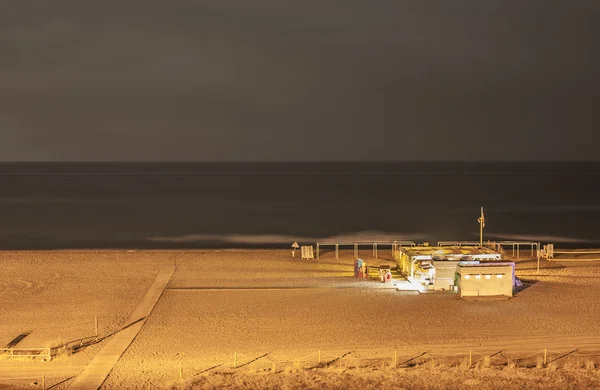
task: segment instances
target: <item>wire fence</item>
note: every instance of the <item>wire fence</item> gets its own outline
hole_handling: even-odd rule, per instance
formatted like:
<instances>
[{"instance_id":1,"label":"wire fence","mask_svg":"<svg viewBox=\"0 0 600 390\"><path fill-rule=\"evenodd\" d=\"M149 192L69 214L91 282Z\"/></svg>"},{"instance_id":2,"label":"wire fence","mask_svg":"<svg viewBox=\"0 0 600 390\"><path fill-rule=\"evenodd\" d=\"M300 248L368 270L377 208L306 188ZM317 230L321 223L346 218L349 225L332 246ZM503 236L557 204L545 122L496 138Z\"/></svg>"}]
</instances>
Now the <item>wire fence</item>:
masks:
<instances>
[{"instance_id":1,"label":"wire fence","mask_svg":"<svg viewBox=\"0 0 600 390\"><path fill-rule=\"evenodd\" d=\"M238 372L253 372L278 373L293 370L319 370L331 368L356 369L406 369L435 368L441 370L459 369L463 370L482 369L500 369L504 368L517 369L575 369L598 370L600 366L600 349L575 349L561 350L545 349L531 352L502 350L484 352L467 350L453 354L443 352L395 350L384 349L378 352L357 350L337 351L328 351L318 350L302 355L293 355L280 352L251 354L234 352L229 359L200 368L195 364L180 360L173 368L174 374L169 382L183 382L190 383L206 374L234 374ZM43 375L39 377L20 378L16 377L0 378L2 382L10 384L26 381L35 388L46 390L51 389L68 381L74 377L49 380ZM172 387L147 380L145 387L149 389L166 389Z\"/></svg>"},{"instance_id":2,"label":"wire fence","mask_svg":"<svg viewBox=\"0 0 600 390\"><path fill-rule=\"evenodd\" d=\"M296 357L275 357L268 353L253 357L247 355L233 354L231 362L224 362L218 366L227 370L234 370L252 365L254 370L277 371L289 368L314 369L331 367L358 368L372 367L405 368L413 368L433 363L451 368L459 367L466 368L504 366L509 366L517 368L542 368L552 364L556 367L566 362L573 364L577 359L587 363L594 362L594 368L598 367L596 360L600 363L600 350L589 350L585 351L577 349L562 351L546 349L530 353L515 353L502 350L483 353L470 350L462 353L450 354L438 354L426 351L422 352L409 352L396 350L377 353L352 350L342 353L331 353L323 351L316 351L308 355Z\"/></svg>"},{"instance_id":3,"label":"wire fence","mask_svg":"<svg viewBox=\"0 0 600 390\"><path fill-rule=\"evenodd\" d=\"M598 370L600 366L600 350L556 350L545 349L529 353L521 352L510 352L503 350L484 352L469 350L454 354L392 350L384 350L380 352L351 350L343 352L316 351L302 356L262 353L257 355L233 353L230 360L211 365L200 370L187 365L183 360L178 363L178 377L171 379L189 383L205 374L234 374L238 372L252 372L279 373L294 370L315 370L331 368L356 369L405 369L434 368L442 370L460 369L464 370L481 369L561 369L565 368L572 369ZM150 381L146 383L148 389L164 389L169 388Z\"/></svg>"}]
</instances>

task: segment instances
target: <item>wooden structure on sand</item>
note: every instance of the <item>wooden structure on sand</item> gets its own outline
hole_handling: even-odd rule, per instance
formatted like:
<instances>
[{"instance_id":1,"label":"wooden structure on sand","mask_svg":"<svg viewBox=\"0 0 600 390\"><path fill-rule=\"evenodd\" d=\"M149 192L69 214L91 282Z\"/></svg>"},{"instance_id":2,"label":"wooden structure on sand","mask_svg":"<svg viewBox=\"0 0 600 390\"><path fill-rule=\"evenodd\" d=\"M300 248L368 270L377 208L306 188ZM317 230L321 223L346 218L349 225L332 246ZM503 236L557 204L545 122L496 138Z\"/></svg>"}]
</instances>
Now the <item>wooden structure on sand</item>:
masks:
<instances>
[{"instance_id":1,"label":"wooden structure on sand","mask_svg":"<svg viewBox=\"0 0 600 390\"><path fill-rule=\"evenodd\" d=\"M359 254L359 246L372 246L373 256L377 260L377 255L378 247L390 247L393 252L404 246L409 246L413 247L417 245L412 241L404 241L400 240L388 241L383 241L371 240L369 241L339 242L316 242L316 259L320 259L320 248L324 246L334 246L336 259L339 259L339 250L340 246L353 247L354 251L354 258L358 258Z\"/></svg>"}]
</instances>

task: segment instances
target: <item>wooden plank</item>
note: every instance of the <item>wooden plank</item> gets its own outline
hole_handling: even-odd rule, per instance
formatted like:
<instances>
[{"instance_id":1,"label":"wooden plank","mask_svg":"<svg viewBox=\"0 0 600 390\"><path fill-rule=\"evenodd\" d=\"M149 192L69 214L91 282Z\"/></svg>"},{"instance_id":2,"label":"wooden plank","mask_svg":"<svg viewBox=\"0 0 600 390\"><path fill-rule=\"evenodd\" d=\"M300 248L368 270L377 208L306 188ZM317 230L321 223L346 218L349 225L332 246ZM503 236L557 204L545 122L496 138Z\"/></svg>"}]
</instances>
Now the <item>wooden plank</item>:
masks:
<instances>
[{"instance_id":1,"label":"wooden plank","mask_svg":"<svg viewBox=\"0 0 600 390\"><path fill-rule=\"evenodd\" d=\"M145 323L170 280L175 270L175 266L168 266L162 269L142 300L138 305L127 321L125 328L114 335L111 339L94 358L91 362L75 380L69 388L74 390L83 389L99 389L119 359L135 338Z\"/></svg>"}]
</instances>

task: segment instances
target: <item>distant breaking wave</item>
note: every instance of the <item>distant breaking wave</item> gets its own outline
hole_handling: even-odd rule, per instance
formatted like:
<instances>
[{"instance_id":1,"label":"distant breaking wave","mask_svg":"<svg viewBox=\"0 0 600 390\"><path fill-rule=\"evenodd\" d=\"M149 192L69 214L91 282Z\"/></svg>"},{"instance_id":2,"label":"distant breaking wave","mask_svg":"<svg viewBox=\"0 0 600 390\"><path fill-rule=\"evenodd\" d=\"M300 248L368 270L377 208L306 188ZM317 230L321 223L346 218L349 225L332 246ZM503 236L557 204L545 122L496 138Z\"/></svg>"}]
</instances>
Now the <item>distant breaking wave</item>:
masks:
<instances>
[{"instance_id":1,"label":"distant breaking wave","mask_svg":"<svg viewBox=\"0 0 600 390\"><path fill-rule=\"evenodd\" d=\"M504 240L521 241L528 241L550 243L583 243L596 242L596 240L583 239L570 237L547 235L529 235L507 234L483 234L486 241L491 238L494 239Z\"/></svg>"},{"instance_id":2,"label":"distant breaking wave","mask_svg":"<svg viewBox=\"0 0 600 390\"><path fill-rule=\"evenodd\" d=\"M303 243L330 242L380 241L422 241L426 234L418 233L395 233L372 231L362 231L364 232L344 233L327 237L314 237L268 234L256 235L234 234L193 234L169 237L150 237L146 240L157 242L181 243L200 242L215 242L235 244L251 244L255 245L264 244L290 244L294 242Z\"/></svg>"},{"instance_id":3,"label":"distant breaking wave","mask_svg":"<svg viewBox=\"0 0 600 390\"><path fill-rule=\"evenodd\" d=\"M269 234L192 234L177 236L160 236L147 238L148 241L170 243L216 242L223 244L251 245L272 244L289 244L296 242L303 244L322 242L342 242L371 241L412 241L416 243L421 243L431 237L427 233L395 233L375 231L361 231L359 232L343 233L326 237L316 237ZM485 241L494 240L527 241L549 243L588 243L599 241L571 237L548 235L496 234L484 234Z\"/></svg>"}]
</instances>

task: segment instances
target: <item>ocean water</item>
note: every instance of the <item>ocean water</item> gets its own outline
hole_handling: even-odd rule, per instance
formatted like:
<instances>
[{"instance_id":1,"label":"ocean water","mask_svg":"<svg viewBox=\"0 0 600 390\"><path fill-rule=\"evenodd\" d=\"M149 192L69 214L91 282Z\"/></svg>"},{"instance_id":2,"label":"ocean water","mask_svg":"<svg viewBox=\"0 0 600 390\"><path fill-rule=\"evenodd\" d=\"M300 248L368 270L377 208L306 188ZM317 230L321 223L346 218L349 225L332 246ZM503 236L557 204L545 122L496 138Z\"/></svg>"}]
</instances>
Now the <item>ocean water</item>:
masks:
<instances>
[{"instance_id":1,"label":"ocean water","mask_svg":"<svg viewBox=\"0 0 600 390\"><path fill-rule=\"evenodd\" d=\"M288 248L293 241L308 245L327 240L356 240L393 239L435 243L441 240L478 240L480 206L484 207L486 221L484 240L530 240L553 244L557 247L600 247L600 163L463 162L325 163L4 163L0 164L0 249L121 248L203 248L250 247Z\"/></svg>"}]
</instances>

